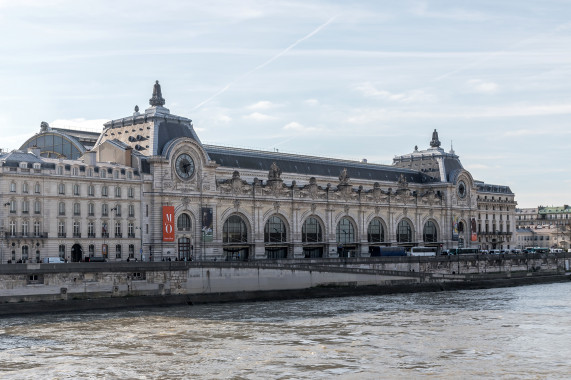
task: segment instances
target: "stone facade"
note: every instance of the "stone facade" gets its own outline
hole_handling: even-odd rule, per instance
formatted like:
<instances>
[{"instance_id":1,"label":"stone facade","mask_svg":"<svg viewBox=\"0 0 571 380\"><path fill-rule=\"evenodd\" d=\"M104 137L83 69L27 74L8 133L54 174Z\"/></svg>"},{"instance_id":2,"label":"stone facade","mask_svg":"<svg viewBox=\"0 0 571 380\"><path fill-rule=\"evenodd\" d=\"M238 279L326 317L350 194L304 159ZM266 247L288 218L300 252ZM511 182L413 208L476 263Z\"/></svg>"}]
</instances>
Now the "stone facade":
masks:
<instances>
[{"instance_id":1,"label":"stone facade","mask_svg":"<svg viewBox=\"0 0 571 380\"><path fill-rule=\"evenodd\" d=\"M492 185L473 179L454 152L444 152L435 130L428 149L396 157L392 166L388 165L222 147L202 144L189 119L171 114L165 106L160 87L156 82L150 107L141 114L136 107L134 115L106 123L95 145L89 150L70 134L68 142L83 154L79 159L68 159L61 145L42 145L54 132L46 125L18 151L0 155L0 195L5 206L1 208L3 261L31 260L60 254L68 260L77 261L89 257L106 256L108 260L190 260L244 260L322 258L379 255L381 246L429 246L438 250L457 247L492 248L511 248L516 201L509 187ZM41 203L40 213L32 217L24 213L23 204L28 201L30 207L36 201ZM41 221L41 234L29 233L36 219ZM59 136L65 145L65 133L60 129L53 141ZM40 193L32 194L35 184L40 183ZM22 191L26 182L29 193ZM22 226L28 220L28 231ZM66 214L60 215L60 206Z\"/></svg>"}]
</instances>

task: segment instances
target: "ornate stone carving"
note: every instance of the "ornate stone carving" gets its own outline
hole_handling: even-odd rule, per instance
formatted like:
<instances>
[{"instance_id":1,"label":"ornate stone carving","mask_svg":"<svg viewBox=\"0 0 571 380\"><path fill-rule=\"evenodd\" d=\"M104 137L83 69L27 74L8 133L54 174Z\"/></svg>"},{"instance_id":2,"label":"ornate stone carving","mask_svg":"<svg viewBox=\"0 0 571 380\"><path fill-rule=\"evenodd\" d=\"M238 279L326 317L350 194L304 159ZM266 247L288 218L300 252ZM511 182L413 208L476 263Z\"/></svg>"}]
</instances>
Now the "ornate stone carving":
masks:
<instances>
[{"instance_id":1,"label":"ornate stone carving","mask_svg":"<svg viewBox=\"0 0 571 380\"><path fill-rule=\"evenodd\" d=\"M152 97L149 101L150 106L162 106L165 104L165 100L166 99L162 98L161 88L158 79L154 85Z\"/></svg>"},{"instance_id":2,"label":"ornate stone carving","mask_svg":"<svg viewBox=\"0 0 571 380\"><path fill-rule=\"evenodd\" d=\"M190 198L188 197L182 197L181 201L183 205L187 210L190 203Z\"/></svg>"},{"instance_id":3,"label":"ornate stone carving","mask_svg":"<svg viewBox=\"0 0 571 380\"><path fill-rule=\"evenodd\" d=\"M311 206L311 210L312 214L315 214L317 206L315 203L312 203Z\"/></svg>"},{"instance_id":4,"label":"ornate stone carving","mask_svg":"<svg viewBox=\"0 0 571 380\"><path fill-rule=\"evenodd\" d=\"M344 208L345 215L346 214L348 214L350 209L349 205L345 205Z\"/></svg>"},{"instance_id":5,"label":"ornate stone carving","mask_svg":"<svg viewBox=\"0 0 571 380\"><path fill-rule=\"evenodd\" d=\"M434 129L434 131L432 135L432 139L430 143L430 145L432 148L436 148L440 147L441 143L439 140L438 133L436 129Z\"/></svg>"},{"instance_id":6,"label":"ornate stone carving","mask_svg":"<svg viewBox=\"0 0 571 380\"><path fill-rule=\"evenodd\" d=\"M408 210L409 209L405 208L403 210L403 215L406 216L407 216L408 212Z\"/></svg>"},{"instance_id":7,"label":"ornate stone carving","mask_svg":"<svg viewBox=\"0 0 571 380\"><path fill-rule=\"evenodd\" d=\"M341 172L339 176L339 185L348 185L349 183L349 177L347 173L347 169L345 167Z\"/></svg>"},{"instance_id":8,"label":"ornate stone carving","mask_svg":"<svg viewBox=\"0 0 571 380\"><path fill-rule=\"evenodd\" d=\"M273 162L268 173L268 179L269 181L274 180L280 180L281 178L281 174L282 172L277 165L276 162Z\"/></svg>"},{"instance_id":9,"label":"ornate stone carving","mask_svg":"<svg viewBox=\"0 0 571 380\"><path fill-rule=\"evenodd\" d=\"M236 199L233 202L234 207L236 210L237 211L239 209L240 205L240 200Z\"/></svg>"},{"instance_id":10,"label":"ornate stone carving","mask_svg":"<svg viewBox=\"0 0 571 380\"><path fill-rule=\"evenodd\" d=\"M380 212L380 206L375 206L375 213L377 216Z\"/></svg>"},{"instance_id":11,"label":"ornate stone carving","mask_svg":"<svg viewBox=\"0 0 571 380\"><path fill-rule=\"evenodd\" d=\"M233 171L232 179L228 180L223 180L219 182L219 187L221 192L226 193L230 193L236 195L243 195L251 193L251 188L246 181L242 180L238 171Z\"/></svg>"},{"instance_id":12,"label":"ornate stone carving","mask_svg":"<svg viewBox=\"0 0 571 380\"><path fill-rule=\"evenodd\" d=\"M408 187L408 183L404 175L405 174L400 174L399 179L397 185L398 189L407 189Z\"/></svg>"},{"instance_id":13,"label":"ornate stone carving","mask_svg":"<svg viewBox=\"0 0 571 380\"><path fill-rule=\"evenodd\" d=\"M278 203L277 201L273 203L273 206L276 213L278 213L280 208L280 206L279 201Z\"/></svg>"},{"instance_id":14,"label":"ornate stone carving","mask_svg":"<svg viewBox=\"0 0 571 380\"><path fill-rule=\"evenodd\" d=\"M302 188L300 191L300 197L305 198L318 199L325 199L326 197L326 193L322 188L318 186L315 177L311 177L310 179L310 183Z\"/></svg>"}]
</instances>

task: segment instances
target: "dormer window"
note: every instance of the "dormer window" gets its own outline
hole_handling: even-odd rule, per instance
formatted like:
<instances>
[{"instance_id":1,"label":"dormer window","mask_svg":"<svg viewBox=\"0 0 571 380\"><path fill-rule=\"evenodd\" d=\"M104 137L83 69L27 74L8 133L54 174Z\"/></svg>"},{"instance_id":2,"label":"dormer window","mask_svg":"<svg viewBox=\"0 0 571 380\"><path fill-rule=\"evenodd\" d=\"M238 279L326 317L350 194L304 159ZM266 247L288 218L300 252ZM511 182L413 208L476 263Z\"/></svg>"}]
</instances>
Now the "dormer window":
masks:
<instances>
[{"instance_id":1,"label":"dormer window","mask_svg":"<svg viewBox=\"0 0 571 380\"><path fill-rule=\"evenodd\" d=\"M57 174L59 175L63 175L63 167L61 166L57 166L56 171Z\"/></svg>"},{"instance_id":2,"label":"dormer window","mask_svg":"<svg viewBox=\"0 0 571 380\"><path fill-rule=\"evenodd\" d=\"M28 167L26 162L21 162L19 165L20 168L23 169L27 169L27 167Z\"/></svg>"},{"instance_id":3,"label":"dormer window","mask_svg":"<svg viewBox=\"0 0 571 380\"><path fill-rule=\"evenodd\" d=\"M34 169L39 170L41 169L41 163L34 163L33 166Z\"/></svg>"}]
</instances>

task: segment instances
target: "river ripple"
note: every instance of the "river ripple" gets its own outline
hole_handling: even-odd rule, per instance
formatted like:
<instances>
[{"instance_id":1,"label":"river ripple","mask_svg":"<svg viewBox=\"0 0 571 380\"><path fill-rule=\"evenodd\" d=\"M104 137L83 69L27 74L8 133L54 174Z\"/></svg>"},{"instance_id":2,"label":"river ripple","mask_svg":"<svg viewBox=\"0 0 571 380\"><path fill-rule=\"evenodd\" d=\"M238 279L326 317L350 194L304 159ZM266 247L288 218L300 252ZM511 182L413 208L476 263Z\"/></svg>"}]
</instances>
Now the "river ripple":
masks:
<instances>
[{"instance_id":1,"label":"river ripple","mask_svg":"<svg viewBox=\"0 0 571 380\"><path fill-rule=\"evenodd\" d=\"M205 305L12 317L0 319L0 377L4 379L177 379L194 378L217 379L308 379L449 378L558 379L569 378L571 371L571 282L510 288L270 302Z\"/></svg>"}]
</instances>

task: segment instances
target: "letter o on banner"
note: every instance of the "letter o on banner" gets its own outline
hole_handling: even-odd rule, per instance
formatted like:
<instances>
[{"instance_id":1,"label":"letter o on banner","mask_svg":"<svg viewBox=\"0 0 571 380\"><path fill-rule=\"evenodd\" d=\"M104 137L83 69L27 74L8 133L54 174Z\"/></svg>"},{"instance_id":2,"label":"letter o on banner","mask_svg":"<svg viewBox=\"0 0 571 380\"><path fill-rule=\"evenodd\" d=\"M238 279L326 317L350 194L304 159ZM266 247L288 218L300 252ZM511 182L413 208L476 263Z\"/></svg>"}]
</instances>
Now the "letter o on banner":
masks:
<instances>
[{"instance_id":1,"label":"letter o on banner","mask_svg":"<svg viewBox=\"0 0 571 380\"><path fill-rule=\"evenodd\" d=\"M174 242L175 238L174 219L174 206L163 206L163 213L162 217L163 229L163 242Z\"/></svg>"}]
</instances>

